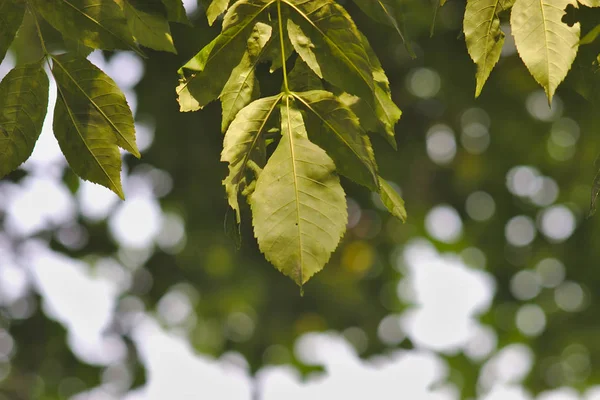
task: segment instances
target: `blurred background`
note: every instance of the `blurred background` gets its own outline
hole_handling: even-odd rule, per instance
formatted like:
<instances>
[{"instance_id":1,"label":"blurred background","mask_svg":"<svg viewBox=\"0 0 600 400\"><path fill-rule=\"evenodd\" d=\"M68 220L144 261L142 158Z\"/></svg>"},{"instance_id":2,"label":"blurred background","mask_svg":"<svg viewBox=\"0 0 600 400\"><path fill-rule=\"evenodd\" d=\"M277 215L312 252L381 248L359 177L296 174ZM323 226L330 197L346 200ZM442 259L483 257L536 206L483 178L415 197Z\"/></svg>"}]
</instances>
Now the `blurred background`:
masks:
<instances>
[{"instance_id":1,"label":"blurred background","mask_svg":"<svg viewBox=\"0 0 600 400\"><path fill-rule=\"evenodd\" d=\"M461 32L464 0L450 0L438 13L433 38L429 33L435 7L423 0L405 0L405 26L418 58L411 59L393 29L370 22L350 1L342 1L375 48L390 79L394 98L404 114L396 128L399 151L394 151L378 136L372 136L381 173L404 196L409 216L405 225L387 214L376 196L345 180L349 212L348 231L329 264L306 285L303 298L294 283L271 266L259 253L245 205L240 251L223 231L227 204L221 183L228 167L219 161L222 142L219 105L215 102L198 113L179 113L175 95L176 69L219 33L219 26L208 27L202 6L186 0L184 4L195 26L171 25L179 55L149 51L146 61L131 52L94 52L89 59L113 78L124 91L135 114L141 160L124 155L125 203L102 187L79 180L68 167L52 134L52 111L57 89L51 82L49 113L32 158L0 184L0 400L180 400L195 399L267 400L315 398L441 400L468 399L503 400L600 400L600 320L596 307L600 300L600 220L587 217L600 144L600 112L594 97L600 97L600 74L593 74L592 60L600 52L598 44L582 46L568 79L559 89L551 106L518 57L508 29L503 54L479 99L474 99L475 66L469 58ZM0 67L1 78L16 64L39 57L39 47L26 19L14 47ZM600 18L598 11L572 10L586 34ZM267 65L258 72L272 83L262 87L264 95L278 89L281 71L269 76Z\"/></svg>"}]
</instances>

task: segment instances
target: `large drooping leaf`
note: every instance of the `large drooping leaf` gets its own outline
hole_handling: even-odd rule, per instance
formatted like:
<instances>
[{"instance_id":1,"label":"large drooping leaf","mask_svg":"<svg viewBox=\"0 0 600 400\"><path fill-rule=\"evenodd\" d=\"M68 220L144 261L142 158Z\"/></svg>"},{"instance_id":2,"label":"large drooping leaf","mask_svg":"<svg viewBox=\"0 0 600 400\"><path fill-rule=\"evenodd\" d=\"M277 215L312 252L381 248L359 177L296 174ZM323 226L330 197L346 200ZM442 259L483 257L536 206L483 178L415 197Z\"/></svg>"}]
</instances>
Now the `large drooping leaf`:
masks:
<instances>
[{"instance_id":1,"label":"large drooping leaf","mask_svg":"<svg viewBox=\"0 0 600 400\"><path fill-rule=\"evenodd\" d=\"M281 125L282 137L276 149L258 178L255 190L250 199L253 214L254 230L260 249L274 266L301 286L309 280L311 276L322 269L337 246L345 230L347 219L345 195L335 171L335 164L324 151L308 139L301 112L292 106L290 97L286 97L281 108Z\"/></svg>"},{"instance_id":2,"label":"large drooping leaf","mask_svg":"<svg viewBox=\"0 0 600 400\"><path fill-rule=\"evenodd\" d=\"M266 44L270 40L272 27L259 21L255 26L247 42L247 48L240 63L233 69L231 74L221 93L220 97L222 105L222 131L225 132L227 128L238 112L253 100L257 98L260 92L258 82L255 75L255 68L259 61Z\"/></svg>"},{"instance_id":3,"label":"large drooping leaf","mask_svg":"<svg viewBox=\"0 0 600 400\"><path fill-rule=\"evenodd\" d=\"M71 167L81 178L103 185L123 197L120 178L121 159L118 147L119 146L139 157L139 152L135 143L135 133L132 114L124 96L113 80L87 60L71 54L68 53L54 57L52 70L58 89L58 96L55 111L53 128L60 146Z\"/></svg>"},{"instance_id":4,"label":"large drooping leaf","mask_svg":"<svg viewBox=\"0 0 600 400\"><path fill-rule=\"evenodd\" d=\"M0 0L0 63L4 59L5 55L13 40L18 29L22 22L25 10L25 3L17 0Z\"/></svg>"},{"instance_id":5,"label":"large drooping leaf","mask_svg":"<svg viewBox=\"0 0 600 400\"><path fill-rule=\"evenodd\" d=\"M116 1L92 0L31 0L37 11L56 29L62 33L65 37L76 38L89 47L103 49L131 49L139 53L140 52L129 29L123 10Z\"/></svg>"},{"instance_id":6,"label":"large drooping leaf","mask_svg":"<svg viewBox=\"0 0 600 400\"><path fill-rule=\"evenodd\" d=\"M505 36L500 27L500 21L498 14L503 8L505 2L502 0L468 0L464 17L463 27L468 51L472 59L477 65L475 98L479 96L484 85L492 70L500 58Z\"/></svg>"},{"instance_id":7,"label":"large drooping leaf","mask_svg":"<svg viewBox=\"0 0 600 400\"><path fill-rule=\"evenodd\" d=\"M223 21L223 32L183 66L178 72L183 76L177 90L181 111L194 111L201 108L218 97L229 78L233 68L239 64L246 48L247 40L259 17L275 0L242 0L237 2L230 8Z\"/></svg>"},{"instance_id":8,"label":"large drooping leaf","mask_svg":"<svg viewBox=\"0 0 600 400\"><path fill-rule=\"evenodd\" d=\"M281 99L282 95L258 99L241 110L230 125L225 135L221 160L229 163L229 174L223 182L226 189L229 204L236 214L237 223L240 223L240 212L238 197L240 190L248 186L256 177L247 178L247 168L263 168L265 160L264 136L266 132L269 121L272 118L277 105Z\"/></svg>"},{"instance_id":9,"label":"large drooping leaf","mask_svg":"<svg viewBox=\"0 0 600 400\"><path fill-rule=\"evenodd\" d=\"M300 57L297 57L294 65L288 76L289 89L296 92L303 92L318 89L323 89L321 80L319 78Z\"/></svg>"},{"instance_id":10,"label":"large drooping leaf","mask_svg":"<svg viewBox=\"0 0 600 400\"><path fill-rule=\"evenodd\" d=\"M213 26L212 25L219 15L220 15L226 11L229 5L230 0L212 0L206 11L206 13L209 25Z\"/></svg>"},{"instance_id":11,"label":"large drooping leaf","mask_svg":"<svg viewBox=\"0 0 600 400\"><path fill-rule=\"evenodd\" d=\"M298 100L299 105L305 108L308 114L307 118L313 117L310 126L309 132L311 140L319 146L327 151L328 155L332 157L339 173L365 186L374 191L378 191L377 169L371 145L369 140L356 115L331 93L323 90L314 90L293 94Z\"/></svg>"},{"instance_id":12,"label":"large drooping leaf","mask_svg":"<svg viewBox=\"0 0 600 400\"><path fill-rule=\"evenodd\" d=\"M381 201L390 213L404 222L406 221L407 215L404 204L404 200L400 196L396 190L383 178L379 177L380 190L379 193Z\"/></svg>"},{"instance_id":13,"label":"large drooping leaf","mask_svg":"<svg viewBox=\"0 0 600 400\"><path fill-rule=\"evenodd\" d=\"M346 11L333 0L281 0L293 10L290 15L295 25L299 26L302 36L295 38L290 37L295 32L287 30L292 42L302 42L309 38L311 52L299 52L299 54L308 65L315 63L305 57L313 53L320 69L314 71L326 80L350 93L363 97L366 101L373 103L373 96L374 85L371 65L366 51L362 43L360 35L353 21Z\"/></svg>"},{"instance_id":14,"label":"large drooping leaf","mask_svg":"<svg viewBox=\"0 0 600 400\"><path fill-rule=\"evenodd\" d=\"M407 41L403 32L401 10L401 0L354 0L354 1L362 11L375 21L393 27L396 31L405 45L410 57L415 58L416 56L409 42Z\"/></svg>"},{"instance_id":15,"label":"large drooping leaf","mask_svg":"<svg viewBox=\"0 0 600 400\"><path fill-rule=\"evenodd\" d=\"M128 25L135 39L142 45L156 50L165 51L176 53L167 18L167 12L164 5L161 0L123 0L124 10Z\"/></svg>"},{"instance_id":16,"label":"large drooping leaf","mask_svg":"<svg viewBox=\"0 0 600 400\"><path fill-rule=\"evenodd\" d=\"M511 28L515 43L520 56L530 72L539 84L543 86L550 102L556 89L566 76L577 54L580 31L580 26L578 22L570 26L562 21L567 5L571 4L576 6L576 0L516 0L511 11Z\"/></svg>"},{"instance_id":17,"label":"large drooping leaf","mask_svg":"<svg viewBox=\"0 0 600 400\"><path fill-rule=\"evenodd\" d=\"M42 129L43 122L47 112L49 83L41 62L35 64L18 66L9 72L0 83L0 178L12 171L29 158Z\"/></svg>"},{"instance_id":18,"label":"large drooping leaf","mask_svg":"<svg viewBox=\"0 0 600 400\"><path fill-rule=\"evenodd\" d=\"M170 21L190 25L189 19L187 17L185 8L184 8L182 0L161 0L165 6L167 10L167 19Z\"/></svg>"}]
</instances>

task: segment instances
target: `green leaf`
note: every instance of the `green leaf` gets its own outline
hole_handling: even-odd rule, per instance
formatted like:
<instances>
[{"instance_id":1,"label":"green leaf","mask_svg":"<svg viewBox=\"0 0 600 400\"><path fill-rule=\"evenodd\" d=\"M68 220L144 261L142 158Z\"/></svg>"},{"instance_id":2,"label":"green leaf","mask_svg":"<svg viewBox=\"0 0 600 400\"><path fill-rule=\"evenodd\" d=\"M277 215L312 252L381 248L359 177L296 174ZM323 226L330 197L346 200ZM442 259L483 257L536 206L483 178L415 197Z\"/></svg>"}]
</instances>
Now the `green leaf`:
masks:
<instances>
[{"instance_id":1,"label":"green leaf","mask_svg":"<svg viewBox=\"0 0 600 400\"><path fill-rule=\"evenodd\" d=\"M178 72L183 76L177 89L179 103L181 111L194 111L201 108L218 97L229 78L233 68L239 64L247 46L247 39L255 25L257 18L276 0L244 0L236 2L228 11L223 22L223 32L183 66Z\"/></svg>"},{"instance_id":2,"label":"green leaf","mask_svg":"<svg viewBox=\"0 0 600 400\"><path fill-rule=\"evenodd\" d=\"M335 96L329 92L321 90L314 90L306 92L293 94L298 100L314 118L308 120L311 126L309 130L311 140L326 151L333 159L339 173L361 184L374 191L378 191L377 167L370 142L359 122L359 118Z\"/></svg>"},{"instance_id":3,"label":"green leaf","mask_svg":"<svg viewBox=\"0 0 600 400\"><path fill-rule=\"evenodd\" d=\"M589 44L595 41L596 39L600 34L600 25L597 25L582 38L579 43L581 45L585 44Z\"/></svg>"},{"instance_id":4,"label":"green leaf","mask_svg":"<svg viewBox=\"0 0 600 400\"><path fill-rule=\"evenodd\" d=\"M261 251L274 266L301 286L305 283L328 262L331 254L337 246L346 228L347 218L345 195L335 171L334 163L323 150L308 140L301 112L293 107L290 97L286 97L281 108L281 120L282 138L258 179L255 190L250 199L253 214L254 230Z\"/></svg>"},{"instance_id":5,"label":"green leaf","mask_svg":"<svg viewBox=\"0 0 600 400\"><path fill-rule=\"evenodd\" d=\"M161 0L124 0L124 11L128 25L136 40L142 45L156 50L176 53L166 15L166 10Z\"/></svg>"},{"instance_id":6,"label":"green leaf","mask_svg":"<svg viewBox=\"0 0 600 400\"><path fill-rule=\"evenodd\" d=\"M494 67L499 60L504 42L505 35L500 28L500 20L497 14L503 10L503 0L468 0L467 2L463 25L466 43L469 54L477 66L476 78L477 82L476 86L475 97L479 96L484 85Z\"/></svg>"},{"instance_id":7,"label":"green leaf","mask_svg":"<svg viewBox=\"0 0 600 400\"><path fill-rule=\"evenodd\" d=\"M255 68L265 47L271 36L272 27L269 25L259 22L255 26L253 31L247 42L247 48L239 65L234 68L220 95L222 106L222 131L225 132L227 128L238 112L244 107L259 96L259 87L257 79L255 75Z\"/></svg>"},{"instance_id":8,"label":"green leaf","mask_svg":"<svg viewBox=\"0 0 600 400\"><path fill-rule=\"evenodd\" d=\"M123 198L120 176L121 162L120 154L117 145L139 157L139 152L135 143L135 133L132 114L124 96L113 80L87 60L72 54L67 53L54 57L52 70L58 89L58 95L54 118L54 131L60 146L73 170L82 178L102 185L112 190Z\"/></svg>"},{"instance_id":9,"label":"green leaf","mask_svg":"<svg viewBox=\"0 0 600 400\"><path fill-rule=\"evenodd\" d=\"M539 84L543 86L550 102L556 89L566 76L577 54L581 24L577 23L570 27L561 21L565 13L565 8L570 4L576 6L576 0L518 0L514 3L511 13L511 27L517 49L520 56L530 72Z\"/></svg>"},{"instance_id":10,"label":"green leaf","mask_svg":"<svg viewBox=\"0 0 600 400\"><path fill-rule=\"evenodd\" d=\"M25 3L14 0L0 0L0 63L4 59L5 55L13 40L18 29L22 22L25 10Z\"/></svg>"},{"instance_id":11,"label":"green leaf","mask_svg":"<svg viewBox=\"0 0 600 400\"><path fill-rule=\"evenodd\" d=\"M317 89L323 89L321 80L319 78L308 66L302 59L301 57L297 57L293 68L288 75L288 81L289 89L296 92L302 92Z\"/></svg>"},{"instance_id":12,"label":"green leaf","mask_svg":"<svg viewBox=\"0 0 600 400\"><path fill-rule=\"evenodd\" d=\"M379 176L380 189L379 193L381 201L391 214L404 222L406 222L407 215L404 204L404 201L395 189L384 179Z\"/></svg>"},{"instance_id":13,"label":"green leaf","mask_svg":"<svg viewBox=\"0 0 600 400\"><path fill-rule=\"evenodd\" d=\"M190 25L192 25L187 17L185 9L183 5L182 0L161 0L166 8L167 12L167 18L169 21Z\"/></svg>"},{"instance_id":14,"label":"green leaf","mask_svg":"<svg viewBox=\"0 0 600 400\"><path fill-rule=\"evenodd\" d=\"M271 62L270 73L272 73L282 67L282 62L287 61L292 54L294 50L286 30L283 30L283 37L285 54L282 60L281 51L281 47L279 35L279 28L273 30L272 39L267 45L260 61ZM271 23L273 27L278 27L278 19L274 19ZM284 9L281 13L285 15L286 10Z\"/></svg>"},{"instance_id":15,"label":"green leaf","mask_svg":"<svg viewBox=\"0 0 600 400\"><path fill-rule=\"evenodd\" d=\"M142 55L136 44L127 24L122 8L115 1L95 0L31 0L37 11L56 29L66 37L77 38L85 45L89 47L109 50L116 49L130 49Z\"/></svg>"},{"instance_id":16,"label":"green leaf","mask_svg":"<svg viewBox=\"0 0 600 400\"><path fill-rule=\"evenodd\" d=\"M303 32L301 28L290 19L287 19L287 29L290 40L295 50L302 59L314 72L321 80L323 77L319 63L313 50L315 47L310 38Z\"/></svg>"},{"instance_id":17,"label":"green leaf","mask_svg":"<svg viewBox=\"0 0 600 400\"><path fill-rule=\"evenodd\" d=\"M49 83L41 63L18 66L9 72L0 83L0 153L2 160L0 164L0 178L14 170L30 157L42 129L43 122L47 112Z\"/></svg>"},{"instance_id":18,"label":"green leaf","mask_svg":"<svg viewBox=\"0 0 600 400\"><path fill-rule=\"evenodd\" d=\"M212 25L219 15L223 14L227 9L229 5L230 0L213 0L207 9L206 13L209 25L213 26Z\"/></svg>"},{"instance_id":19,"label":"green leaf","mask_svg":"<svg viewBox=\"0 0 600 400\"><path fill-rule=\"evenodd\" d=\"M393 27L399 35L407 50L411 58L417 58L409 42L405 38L402 27L401 8L401 0L354 0L354 3L367 15L375 21Z\"/></svg>"},{"instance_id":20,"label":"green leaf","mask_svg":"<svg viewBox=\"0 0 600 400\"><path fill-rule=\"evenodd\" d=\"M600 7L600 0L578 0L579 2L580 3L585 6L588 7L592 8L593 7Z\"/></svg>"},{"instance_id":21,"label":"green leaf","mask_svg":"<svg viewBox=\"0 0 600 400\"><path fill-rule=\"evenodd\" d=\"M240 190L248 187L255 178L247 175L249 168L254 168L254 172L263 167L265 162L264 136L275 109L283 95L271 96L253 102L241 110L230 125L225 135L221 160L229 163L229 173L223 182L226 190L229 204L236 213L237 222L240 223L240 212L238 197Z\"/></svg>"},{"instance_id":22,"label":"green leaf","mask_svg":"<svg viewBox=\"0 0 600 400\"><path fill-rule=\"evenodd\" d=\"M312 68L315 73L334 85L363 98L370 103L373 103L373 96L374 84L371 65L366 51L362 43L361 37L353 21L346 11L338 4L332 0L281 0L294 11L290 16L295 24L299 26L304 36L310 38L312 52L315 56L320 69ZM288 31L291 41L303 41L304 37L291 38L292 32ZM299 53L299 54L310 67L312 62Z\"/></svg>"}]
</instances>

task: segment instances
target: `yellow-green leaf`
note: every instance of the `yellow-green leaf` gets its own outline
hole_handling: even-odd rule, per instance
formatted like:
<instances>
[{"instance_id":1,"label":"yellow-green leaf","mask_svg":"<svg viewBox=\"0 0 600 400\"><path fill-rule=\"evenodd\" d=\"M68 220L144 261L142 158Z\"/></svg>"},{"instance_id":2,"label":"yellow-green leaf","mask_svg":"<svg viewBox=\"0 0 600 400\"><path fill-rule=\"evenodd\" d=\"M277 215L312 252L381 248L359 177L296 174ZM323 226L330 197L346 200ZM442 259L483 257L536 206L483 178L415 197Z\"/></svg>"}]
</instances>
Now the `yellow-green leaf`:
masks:
<instances>
[{"instance_id":1,"label":"yellow-green leaf","mask_svg":"<svg viewBox=\"0 0 600 400\"><path fill-rule=\"evenodd\" d=\"M25 10L25 3L20 1L12 0L0 0L0 63L4 59L5 55L13 40L18 29L22 22Z\"/></svg>"},{"instance_id":2,"label":"yellow-green leaf","mask_svg":"<svg viewBox=\"0 0 600 400\"><path fill-rule=\"evenodd\" d=\"M229 5L230 0L212 0L206 12L208 22L212 27L212 25L219 15L223 14L227 9Z\"/></svg>"},{"instance_id":3,"label":"yellow-green leaf","mask_svg":"<svg viewBox=\"0 0 600 400\"><path fill-rule=\"evenodd\" d=\"M124 10L128 25L135 39L142 45L156 50L165 51L176 53L167 18L167 12L161 0L123 0Z\"/></svg>"},{"instance_id":4,"label":"yellow-green leaf","mask_svg":"<svg viewBox=\"0 0 600 400\"><path fill-rule=\"evenodd\" d=\"M169 21L180 23L188 25L191 25L189 20L187 17L185 8L184 8L182 0L161 0L166 8L167 12L167 17Z\"/></svg>"},{"instance_id":5,"label":"yellow-green leaf","mask_svg":"<svg viewBox=\"0 0 600 400\"><path fill-rule=\"evenodd\" d=\"M384 179L379 176L380 191L379 192L380 198L382 202L389 212L394 216L405 222L407 217L406 208L405 210L404 201L396 190Z\"/></svg>"},{"instance_id":6,"label":"yellow-green leaf","mask_svg":"<svg viewBox=\"0 0 600 400\"><path fill-rule=\"evenodd\" d=\"M274 266L301 286L325 266L343 235L347 222L347 213L345 195L338 178L333 161L324 151L308 139L301 112L293 107L292 100L288 96L281 107L281 125L282 137L275 151L259 177L250 200L253 214L254 230L261 251Z\"/></svg>"},{"instance_id":7,"label":"yellow-green leaf","mask_svg":"<svg viewBox=\"0 0 600 400\"><path fill-rule=\"evenodd\" d=\"M14 170L30 157L42 129L43 122L47 112L49 83L41 63L18 66L9 72L0 83L0 178Z\"/></svg>"},{"instance_id":8,"label":"yellow-green leaf","mask_svg":"<svg viewBox=\"0 0 600 400\"><path fill-rule=\"evenodd\" d=\"M295 50L302 59L314 72L319 78L323 78L320 66L313 50L315 47L310 38L303 32L301 28L290 19L287 19L287 25L288 35Z\"/></svg>"},{"instance_id":9,"label":"yellow-green leaf","mask_svg":"<svg viewBox=\"0 0 600 400\"><path fill-rule=\"evenodd\" d=\"M570 26L562 21L567 5L577 6L576 0L516 0L511 11L511 29L519 55L536 81L544 88L550 103L558 86L566 76L577 54L580 32L580 26L578 22Z\"/></svg>"}]
</instances>

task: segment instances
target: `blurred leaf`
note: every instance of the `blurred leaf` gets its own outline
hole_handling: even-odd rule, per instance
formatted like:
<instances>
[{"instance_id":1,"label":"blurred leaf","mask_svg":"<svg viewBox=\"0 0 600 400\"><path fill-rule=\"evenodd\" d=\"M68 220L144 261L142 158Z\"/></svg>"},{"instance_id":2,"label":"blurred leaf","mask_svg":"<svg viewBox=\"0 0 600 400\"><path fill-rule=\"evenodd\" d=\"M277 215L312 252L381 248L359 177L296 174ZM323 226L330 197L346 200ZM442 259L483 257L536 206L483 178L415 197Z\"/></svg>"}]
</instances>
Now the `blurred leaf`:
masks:
<instances>
[{"instance_id":1,"label":"blurred leaf","mask_svg":"<svg viewBox=\"0 0 600 400\"><path fill-rule=\"evenodd\" d=\"M293 68L288 75L288 79L289 89L293 91L300 92L316 89L322 89L322 82L317 76L300 57L297 57Z\"/></svg>"},{"instance_id":2,"label":"blurred leaf","mask_svg":"<svg viewBox=\"0 0 600 400\"><path fill-rule=\"evenodd\" d=\"M463 22L465 38L468 51L472 59L477 65L475 98L479 96L485 83L494 67L499 60L504 42L505 35L500 28L500 20L497 14L503 10L503 0L468 0Z\"/></svg>"},{"instance_id":3,"label":"blurred leaf","mask_svg":"<svg viewBox=\"0 0 600 400\"><path fill-rule=\"evenodd\" d=\"M590 210L588 216L589 217L593 216L595 214L596 210L598 197L600 193L600 170L599 170L595 177L592 188L591 200L590 205Z\"/></svg>"},{"instance_id":4,"label":"blurred leaf","mask_svg":"<svg viewBox=\"0 0 600 400\"><path fill-rule=\"evenodd\" d=\"M191 25L189 19L187 18L186 11L183 5L182 0L161 0L166 8L167 12L167 19L170 21L184 24Z\"/></svg>"},{"instance_id":5,"label":"blurred leaf","mask_svg":"<svg viewBox=\"0 0 600 400\"><path fill-rule=\"evenodd\" d=\"M331 93L323 90L314 90L295 94L294 95L310 114L317 118L310 127L309 132L311 140L326 151L329 156L333 158L339 173L361 184L374 191L378 190L377 168L370 142L356 115Z\"/></svg>"},{"instance_id":6,"label":"blurred leaf","mask_svg":"<svg viewBox=\"0 0 600 400\"><path fill-rule=\"evenodd\" d=\"M120 154L117 145L139 157L139 152L135 143L135 133L132 114L124 96L112 79L87 60L68 53L53 57L53 66L52 70L58 89L58 95L54 118L54 131L61 148L73 170L82 178L102 185L112 190L123 198L120 176L121 162Z\"/></svg>"},{"instance_id":7,"label":"blurred leaf","mask_svg":"<svg viewBox=\"0 0 600 400\"><path fill-rule=\"evenodd\" d=\"M354 1L362 11L375 21L393 27L401 38L411 58L417 58L410 44L405 38L402 27L401 6L401 0L354 0Z\"/></svg>"},{"instance_id":8,"label":"blurred leaf","mask_svg":"<svg viewBox=\"0 0 600 400\"><path fill-rule=\"evenodd\" d=\"M109 50L116 49L130 49L142 55L136 44L127 24L127 20L120 6L114 1L90 0L31 0L37 11L56 29L62 33L65 37L76 38L89 47Z\"/></svg>"},{"instance_id":9,"label":"blurred leaf","mask_svg":"<svg viewBox=\"0 0 600 400\"><path fill-rule=\"evenodd\" d=\"M244 107L259 96L260 92L258 82L255 75L255 68L258 63L267 43L271 37L271 33L272 29L270 25L259 22L255 25L253 32L247 42L247 48L240 63L233 69L231 74L221 93L220 97L222 105L222 131L225 132L227 128L238 112Z\"/></svg>"},{"instance_id":10,"label":"blurred leaf","mask_svg":"<svg viewBox=\"0 0 600 400\"><path fill-rule=\"evenodd\" d=\"M256 18L275 0L242 0L234 4L225 17L223 24L223 32L180 68L179 72L182 77L177 90L181 111L194 111L201 108L218 97L231 74L232 69L239 64L246 49L247 38L254 27ZM186 72L190 75L184 77Z\"/></svg>"},{"instance_id":11,"label":"blurred leaf","mask_svg":"<svg viewBox=\"0 0 600 400\"><path fill-rule=\"evenodd\" d=\"M229 5L230 0L213 0L208 7L206 13L209 25L213 26L212 25L219 15L220 15L226 11Z\"/></svg>"},{"instance_id":12,"label":"blurred leaf","mask_svg":"<svg viewBox=\"0 0 600 400\"><path fill-rule=\"evenodd\" d=\"M23 19L25 8L25 3L15 0L0 0L0 63L4 59L5 55L13 40L17 31L19 28Z\"/></svg>"},{"instance_id":13,"label":"blurred leaf","mask_svg":"<svg viewBox=\"0 0 600 400\"><path fill-rule=\"evenodd\" d=\"M236 221L240 223L240 210L238 200L240 186L247 187L255 178L248 179L246 175L248 167L253 167L256 176L257 169L263 167L265 162L264 145L264 135L267 131L268 121L272 116L276 106L283 96L279 95L257 100L251 103L240 111L230 125L225 135L221 157L221 161L229 163L229 173L223 182L226 189L229 204L236 213Z\"/></svg>"},{"instance_id":14,"label":"blurred leaf","mask_svg":"<svg viewBox=\"0 0 600 400\"><path fill-rule=\"evenodd\" d=\"M286 97L281 107L282 139L258 179L251 201L255 233L261 250L269 261L280 271L291 278L300 286L307 282L311 276L322 269L337 246L345 230L347 222L347 215L345 195L335 171L334 163L323 150L308 140L301 112L293 106L291 97Z\"/></svg>"},{"instance_id":15,"label":"blurred leaf","mask_svg":"<svg viewBox=\"0 0 600 400\"><path fill-rule=\"evenodd\" d=\"M128 25L135 39L142 45L156 50L165 51L176 53L172 38L165 8L161 0L124 0L124 11Z\"/></svg>"},{"instance_id":16,"label":"blurred leaf","mask_svg":"<svg viewBox=\"0 0 600 400\"><path fill-rule=\"evenodd\" d=\"M379 194L382 202L391 214L404 222L406 222L407 215L406 210L404 205L404 201L392 186L384 179L379 176L379 180L380 188Z\"/></svg>"},{"instance_id":17,"label":"blurred leaf","mask_svg":"<svg viewBox=\"0 0 600 400\"><path fill-rule=\"evenodd\" d=\"M598 36L599 34L600 36L600 25L597 25L582 38L579 43L580 45L585 44L589 44L595 41Z\"/></svg>"},{"instance_id":18,"label":"blurred leaf","mask_svg":"<svg viewBox=\"0 0 600 400\"><path fill-rule=\"evenodd\" d=\"M530 72L536 80L545 90L550 104L556 89L566 76L576 56L579 41L580 29L580 24L576 23L571 27L561 21L569 4L576 5L575 0L550 0L543 2L536 0L517 0L513 6L511 14L511 27L517 49L520 56Z\"/></svg>"},{"instance_id":19,"label":"blurred leaf","mask_svg":"<svg viewBox=\"0 0 600 400\"><path fill-rule=\"evenodd\" d=\"M19 66L10 71L0 83L0 153L2 157L0 164L0 178L14 170L30 157L42 129L43 122L47 113L49 84L47 76L43 69L43 65L41 61L39 63Z\"/></svg>"}]
</instances>

